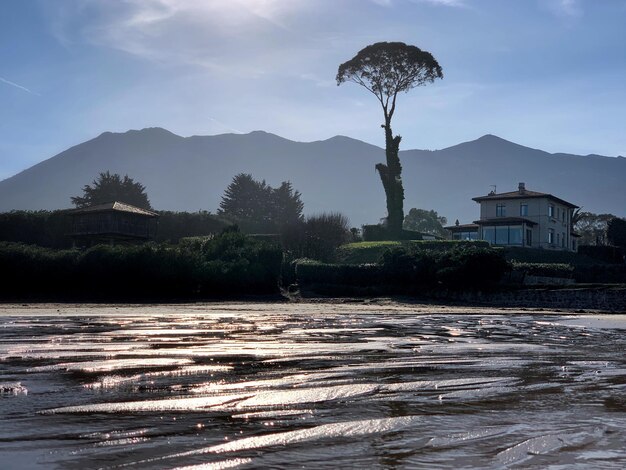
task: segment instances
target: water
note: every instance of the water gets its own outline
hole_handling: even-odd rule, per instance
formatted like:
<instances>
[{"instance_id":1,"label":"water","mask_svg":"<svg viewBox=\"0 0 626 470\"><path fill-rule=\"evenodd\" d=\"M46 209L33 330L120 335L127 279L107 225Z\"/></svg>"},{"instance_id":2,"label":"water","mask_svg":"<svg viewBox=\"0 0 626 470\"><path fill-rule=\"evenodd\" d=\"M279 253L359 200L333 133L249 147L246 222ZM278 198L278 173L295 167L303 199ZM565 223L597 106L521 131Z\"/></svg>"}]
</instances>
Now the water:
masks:
<instances>
[{"instance_id":1,"label":"water","mask_svg":"<svg viewBox=\"0 0 626 470\"><path fill-rule=\"evenodd\" d=\"M491 312L479 309L387 304L229 304L111 307L76 306L0 308L0 468L166 468L207 469L240 468L626 468L626 316L570 316L560 313L523 311Z\"/></svg>"}]
</instances>

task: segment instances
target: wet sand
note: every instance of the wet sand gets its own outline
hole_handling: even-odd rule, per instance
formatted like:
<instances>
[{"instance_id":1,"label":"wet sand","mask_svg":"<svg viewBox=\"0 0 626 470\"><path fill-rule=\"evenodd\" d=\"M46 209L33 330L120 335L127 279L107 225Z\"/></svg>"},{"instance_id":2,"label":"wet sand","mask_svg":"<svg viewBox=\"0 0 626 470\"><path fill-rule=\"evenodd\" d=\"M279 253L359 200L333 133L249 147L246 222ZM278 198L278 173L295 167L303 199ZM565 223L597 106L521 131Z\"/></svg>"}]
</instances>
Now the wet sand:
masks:
<instances>
[{"instance_id":1,"label":"wet sand","mask_svg":"<svg viewBox=\"0 0 626 470\"><path fill-rule=\"evenodd\" d=\"M315 468L621 468L626 467L626 337L626 315L573 314L566 312L413 304L383 299L367 302L345 299L339 302L267 303L238 302L171 305L80 305L44 304L0 306L0 454L2 468Z\"/></svg>"}]
</instances>

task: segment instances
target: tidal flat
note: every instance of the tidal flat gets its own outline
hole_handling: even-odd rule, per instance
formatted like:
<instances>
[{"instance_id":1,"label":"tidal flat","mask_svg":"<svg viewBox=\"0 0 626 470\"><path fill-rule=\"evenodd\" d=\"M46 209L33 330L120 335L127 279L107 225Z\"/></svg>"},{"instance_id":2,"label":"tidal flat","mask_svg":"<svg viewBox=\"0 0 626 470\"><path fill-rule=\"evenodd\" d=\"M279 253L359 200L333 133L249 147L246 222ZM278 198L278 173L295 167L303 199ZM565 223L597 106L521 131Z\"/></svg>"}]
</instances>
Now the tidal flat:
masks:
<instances>
[{"instance_id":1,"label":"tidal flat","mask_svg":"<svg viewBox=\"0 0 626 470\"><path fill-rule=\"evenodd\" d=\"M286 468L626 468L626 316L511 309L410 304L387 301L366 302L247 303L239 302L173 305L0 305L0 466L4 469L53 468L81 469L146 468L169 469Z\"/></svg>"}]
</instances>

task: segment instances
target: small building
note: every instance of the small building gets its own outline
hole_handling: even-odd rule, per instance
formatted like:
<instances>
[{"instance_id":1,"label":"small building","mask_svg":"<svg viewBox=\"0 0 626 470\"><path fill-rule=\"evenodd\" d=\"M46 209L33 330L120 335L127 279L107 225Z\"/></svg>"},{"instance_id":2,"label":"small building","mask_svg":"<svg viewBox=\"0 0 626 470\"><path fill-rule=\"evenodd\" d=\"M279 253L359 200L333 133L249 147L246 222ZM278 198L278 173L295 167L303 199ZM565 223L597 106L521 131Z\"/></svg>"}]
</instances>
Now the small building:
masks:
<instances>
[{"instance_id":1,"label":"small building","mask_svg":"<svg viewBox=\"0 0 626 470\"><path fill-rule=\"evenodd\" d=\"M480 206L480 219L473 223L478 226L478 239L487 241L494 245L503 246L514 246L554 250L577 251L577 236L573 233L572 220L573 212L578 206L550 194L527 190L524 183L519 183L518 191L499 193L493 191L486 195L473 198Z\"/></svg>"},{"instance_id":2,"label":"small building","mask_svg":"<svg viewBox=\"0 0 626 470\"><path fill-rule=\"evenodd\" d=\"M480 226L477 224L460 224L458 220L457 220L454 226L443 227L451 234L451 240L460 240L471 241L478 240L479 234L479 230Z\"/></svg>"},{"instance_id":3,"label":"small building","mask_svg":"<svg viewBox=\"0 0 626 470\"><path fill-rule=\"evenodd\" d=\"M134 243L146 241L154 238L156 234L158 213L128 204L116 201L67 211L72 220L70 234L77 245L88 246L100 243L114 244L119 243Z\"/></svg>"}]
</instances>

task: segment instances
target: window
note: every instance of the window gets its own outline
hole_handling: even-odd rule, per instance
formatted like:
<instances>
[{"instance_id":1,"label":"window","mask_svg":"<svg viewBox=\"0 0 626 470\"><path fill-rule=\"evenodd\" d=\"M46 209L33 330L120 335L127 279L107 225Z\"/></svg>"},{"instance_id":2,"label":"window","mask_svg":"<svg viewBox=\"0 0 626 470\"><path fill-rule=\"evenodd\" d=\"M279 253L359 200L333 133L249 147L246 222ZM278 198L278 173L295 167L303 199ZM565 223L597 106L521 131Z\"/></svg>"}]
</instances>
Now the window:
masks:
<instances>
[{"instance_id":1,"label":"window","mask_svg":"<svg viewBox=\"0 0 626 470\"><path fill-rule=\"evenodd\" d=\"M506 206L503 204L497 204L496 207L496 216L499 217L505 217L506 215Z\"/></svg>"},{"instance_id":2,"label":"window","mask_svg":"<svg viewBox=\"0 0 626 470\"><path fill-rule=\"evenodd\" d=\"M532 230L530 229L526 229L526 245L528 246L532 246Z\"/></svg>"},{"instance_id":3,"label":"window","mask_svg":"<svg viewBox=\"0 0 626 470\"><path fill-rule=\"evenodd\" d=\"M528 204L526 204L522 203L521 205L520 203L520 216L528 216Z\"/></svg>"},{"instance_id":4,"label":"window","mask_svg":"<svg viewBox=\"0 0 626 470\"><path fill-rule=\"evenodd\" d=\"M522 245L522 226L510 226L509 229L509 244L512 245Z\"/></svg>"},{"instance_id":5,"label":"window","mask_svg":"<svg viewBox=\"0 0 626 470\"><path fill-rule=\"evenodd\" d=\"M508 226L497 226L495 232L496 230L496 242L495 240L496 245L507 245L508 243L508 234L509 236Z\"/></svg>"},{"instance_id":6,"label":"window","mask_svg":"<svg viewBox=\"0 0 626 470\"><path fill-rule=\"evenodd\" d=\"M510 226L506 225L504 226L497 226L483 227L482 232L483 240L487 241L492 244L499 245L516 245L520 246L523 244L522 235L523 231L521 226Z\"/></svg>"},{"instance_id":7,"label":"window","mask_svg":"<svg viewBox=\"0 0 626 470\"><path fill-rule=\"evenodd\" d=\"M559 245L560 245L560 234L557 233L556 236L556 244Z\"/></svg>"},{"instance_id":8,"label":"window","mask_svg":"<svg viewBox=\"0 0 626 470\"><path fill-rule=\"evenodd\" d=\"M566 220L566 210L562 210L562 221L565 222Z\"/></svg>"},{"instance_id":9,"label":"window","mask_svg":"<svg viewBox=\"0 0 626 470\"><path fill-rule=\"evenodd\" d=\"M561 247L564 248L565 248L565 233L562 233L561 240Z\"/></svg>"},{"instance_id":10,"label":"window","mask_svg":"<svg viewBox=\"0 0 626 470\"><path fill-rule=\"evenodd\" d=\"M548 216L553 218L554 216L554 209L555 209L554 205L550 204L548 208Z\"/></svg>"},{"instance_id":11,"label":"window","mask_svg":"<svg viewBox=\"0 0 626 470\"><path fill-rule=\"evenodd\" d=\"M559 219L560 217L560 215L561 209L557 207L557 217L555 218Z\"/></svg>"},{"instance_id":12,"label":"window","mask_svg":"<svg viewBox=\"0 0 626 470\"><path fill-rule=\"evenodd\" d=\"M549 244L553 244L554 242L554 231L553 229L549 229L548 232L548 242Z\"/></svg>"},{"instance_id":13,"label":"window","mask_svg":"<svg viewBox=\"0 0 626 470\"><path fill-rule=\"evenodd\" d=\"M483 239L488 242L494 244L495 242L495 227L484 227L483 230Z\"/></svg>"},{"instance_id":14,"label":"window","mask_svg":"<svg viewBox=\"0 0 626 470\"><path fill-rule=\"evenodd\" d=\"M473 231L465 231L461 232L457 232L453 234L453 239L456 240L475 240L479 237L478 236L477 232Z\"/></svg>"}]
</instances>

